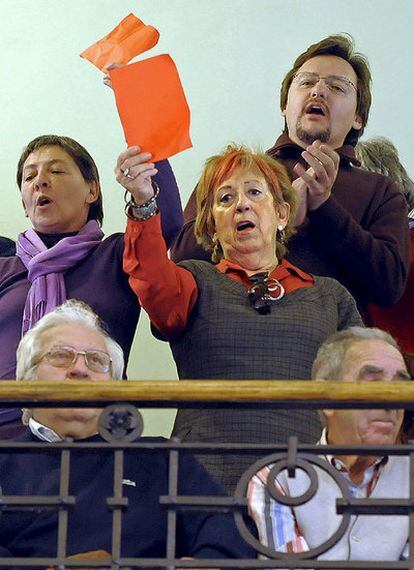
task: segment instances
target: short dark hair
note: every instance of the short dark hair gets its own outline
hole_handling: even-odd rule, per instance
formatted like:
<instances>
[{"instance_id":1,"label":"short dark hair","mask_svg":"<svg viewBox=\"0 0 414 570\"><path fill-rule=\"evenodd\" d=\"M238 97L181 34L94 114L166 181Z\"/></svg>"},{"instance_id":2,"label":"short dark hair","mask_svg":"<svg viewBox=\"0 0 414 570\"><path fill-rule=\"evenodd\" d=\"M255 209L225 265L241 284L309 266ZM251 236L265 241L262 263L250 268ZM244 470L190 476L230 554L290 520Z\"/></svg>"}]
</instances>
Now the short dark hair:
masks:
<instances>
[{"instance_id":1,"label":"short dark hair","mask_svg":"<svg viewBox=\"0 0 414 570\"><path fill-rule=\"evenodd\" d=\"M50 146L59 146L72 158L78 167L85 181L89 182L96 181L98 185L99 191L97 200L90 205L88 216L88 220L96 220L99 225L102 225L104 215L103 212L103 206L102 193L100 187L99 175L97 167L93 159L86 149L79 143L70 137L55 135L42 135L30 141L24 149L19 159L16 176L16 180L19 188L21 188L23 167L29 155L43 147Z\"/></svg>"},{"instance_id":2,"label":"short dark hair","mask_svg":"<svg viewBox=\"0 0 414 570\"><path fill-rule=\"evenodd\" d=\"M349 63L352 67L357 77L357 114L361 117L362 127L358 130L351 128L345 139L345 144L355 145L363 133L368 120L369 112L372 98L371 93L371 74L367 58L362 54L355 50L353 37L348 34L339 34L327 37L312 45L296 59L292 68L286 75L282 83L280 95L280 104L282 112L286 107L288 94L292 82L295 75L301 66L308 60L317 56L326 55L330 55L340 57ZM286 121L285 123L285 133L287 130Z\"/></svg>"}]
</instances>

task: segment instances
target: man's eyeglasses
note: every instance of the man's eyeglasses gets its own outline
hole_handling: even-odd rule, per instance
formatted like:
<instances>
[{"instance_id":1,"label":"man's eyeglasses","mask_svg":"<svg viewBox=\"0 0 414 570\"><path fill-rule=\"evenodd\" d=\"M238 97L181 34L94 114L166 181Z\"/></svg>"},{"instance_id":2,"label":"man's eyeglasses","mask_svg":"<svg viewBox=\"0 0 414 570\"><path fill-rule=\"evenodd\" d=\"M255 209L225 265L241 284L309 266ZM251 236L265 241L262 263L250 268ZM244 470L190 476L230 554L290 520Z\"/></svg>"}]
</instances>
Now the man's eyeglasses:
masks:
<instances>
[{"instance_id":1,"label":"man's eyeglasses","mask_svg":"<svg viewBox=\"0 0 414 570\"><path fill-rule=\"evenodd\" d=\"M55 346L39 357L35 363L35 365L45 359L51 365L58 368L68 368L76 362L78 355L82 355L84 357L86 366L93 372L102 373L108 373L111 369L112 360L108 353L98 350L93 350L79 351L69 346Z\"/></svg>"},{"instance_id":2,"label":"man's eyeglasses","mask_svg":"<svg viewBox=\"0 0 414 570\"><path fill-rule=\"evenodd\" d=\"M340 95L347 95L353 87L357 91L356 85L349 79L345 77L333 75L327 76L320 76L319 74L310 72L300 72L294 75L293 80L300 90L311 89L322 79L331 92Z\"/></svg>"}]
</instances>

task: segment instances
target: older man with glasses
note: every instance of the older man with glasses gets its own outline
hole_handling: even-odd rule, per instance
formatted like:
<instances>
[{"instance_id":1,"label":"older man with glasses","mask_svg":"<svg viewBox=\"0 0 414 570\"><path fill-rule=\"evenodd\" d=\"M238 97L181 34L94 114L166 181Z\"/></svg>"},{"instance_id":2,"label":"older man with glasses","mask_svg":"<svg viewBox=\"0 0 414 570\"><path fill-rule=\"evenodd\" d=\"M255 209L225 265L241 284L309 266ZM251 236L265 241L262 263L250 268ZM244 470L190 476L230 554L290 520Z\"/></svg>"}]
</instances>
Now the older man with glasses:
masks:
<instances>
[{"instance_id":1,"label":"older man with glasses","mask_svg":"<svg viewBox=\"0 0 414 570\"><path fill-rule=\"evenodd\" d=\"M290 241L287 259L309 273L335 278L348 288L356 300L362 315L369 301L385 306L395 303L403 292L407 278L409 259L409 240L406 203L401 192L387 177L363 171L355 155L355 146L367 123L371 102L371 75L367 60L363 55L355 51L352 38L346 35L332 35L312 45L298 57L284 79L281 87L280 106L285 122L284 132L267 152L287 167L300 201L296 224L297 233ZM194 192L185 209L185 224L173 250L173 261L198 258L210 260L204 251L196 245L193 228L196 215L196 201Z\"/></svg>"},{"instance_id":2,"label":"older man with glasses","mask_svg":"<svg viewBox=\"0 0 414 570\"><path fill-rule=\"evenodd\" d=\"M113 513L107 501L115 494L116 479L114 449L98 447L104 441L98 433L101 409L84 407L24 409L23 422L29 427L20 439L28 444L43 442L40 449L21 450L17 453L3 448L0 453L0 483L3 496L16 497L70 495L76 498L74 506L68 510L66 555L107 561L117 556L112 549L117 540L113 532ZM124 363L121 347L104 331L98 317L81 301L70 300L45 316L21 339L17 353L17 380L108 381L121 379ZM122 470L122 499L125 503L121 516L120 557L162 558L166 556L167 524L167 510L160 506L160 496L168 494L169 475L168 452L163 450L124 449ZM254 554L238 534L232 515L195 511L177 514L176 541L176 556L205 559L218 558L243 558ZM3 506L0 530L0 557L24 558L26 568L32 558L57 557L57 539L62 530L57 511L50 508L12 509ZM178 493L184 495L219 495L223 492L193 457L186 454L179 459ZM61 489L63 478L61 453L57 447L50 447L46 444L60 442L69 438L79 442L97 444L95 449L80 447L71 450L69 479L66 494ZM142 438L149 446L166 441L161 438Z\"/></svg>"}]
</instances>

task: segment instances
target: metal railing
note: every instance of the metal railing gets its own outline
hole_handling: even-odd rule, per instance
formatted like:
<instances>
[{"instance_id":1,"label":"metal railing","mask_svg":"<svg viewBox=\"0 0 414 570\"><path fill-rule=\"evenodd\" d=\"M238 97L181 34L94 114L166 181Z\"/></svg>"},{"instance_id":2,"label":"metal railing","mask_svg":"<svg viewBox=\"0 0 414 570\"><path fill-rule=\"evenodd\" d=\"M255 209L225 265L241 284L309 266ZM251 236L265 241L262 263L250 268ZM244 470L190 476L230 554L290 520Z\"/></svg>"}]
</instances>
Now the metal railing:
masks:
<instances>
[{"instance_id":1,"label":"metal railing","mask_svg":"<svg viewBox=\"0 0 414 570\"><path fill-rule=\"evenodd\" d=\"M56 511L58 524L56 557L20 558L0 557L0 567L13 568L159 568L266 568L385 569L414 568L414 553L405 561L335 561L314 559L322 552L330 548L345 533L352 515L403 515L409 518L409 542L414 545L414 445L373 446L325 446L324 453L338 455L374 455L407 456L409 460L409 496L396 499L354 499L346 492L341 475L320 458L321 446L298 444L295 437L281 444L182 443L174 440L151 442L139 439L143 426L141 417L136 407L166 408L177 407L220 407L245 408L261 406L271 408L401 408L414 409L414 382L363 382L359 383L284 381L239 381L236 387L234 381L94 382L89 384L74 381L59 383L37 381L31 382L0 382L1 407L85 407L110 406L101 414L100 431L104 441L98 442L67 441L55 443L0 441L0 454L46 451L60 454L60 475L58 492L54 495L0 496L0 509L3 515L9 511L30 511L37 514L52 510ZM276 553L259 544L246 523L246 491L249 480L261 467L271 464L274 473L284 467L291 475L301 468L310 474L309 496L317 490L317 480L311 475L315 468L327 469L343 491L343 497L337 501L337 509L344 519L340 527L325 545L302 554ZM71 473L71 454L75 452L105 450L114 454L114 474L113 495L107 498L108 509L112 510L112 549L108 560L74 560L67 556L68 520L77 498L69 494ZM168 454L169 474L167 493L159 498L167 513L166 553L156 558L124 558L121 551L122 514L127 505L122 486L125 453L135 452L147 455L161 450ZM177 517L179 513L195 509L217 512L233 513L237 527L245 540L268 559L247 559L181 560L176 557L176 537ZM242 476L233 496L182 496L177 493L180 455L201 452L205 454L232 454L247 453L257 456L257 460Z\"/></svg>"}]
</instances>

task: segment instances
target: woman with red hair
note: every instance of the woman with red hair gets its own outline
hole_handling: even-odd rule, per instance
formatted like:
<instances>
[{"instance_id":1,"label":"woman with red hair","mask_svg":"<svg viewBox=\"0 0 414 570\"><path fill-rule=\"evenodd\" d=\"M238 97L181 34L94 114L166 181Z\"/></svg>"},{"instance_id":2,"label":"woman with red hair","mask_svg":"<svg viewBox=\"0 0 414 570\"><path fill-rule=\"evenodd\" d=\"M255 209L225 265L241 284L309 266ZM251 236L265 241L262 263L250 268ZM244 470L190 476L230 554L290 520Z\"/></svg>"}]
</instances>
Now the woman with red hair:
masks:
<instances>
[{"instance_id":1,"label":"woman with red hair","mask_svg":"<svg viewBox=\"0 0 414 570\"><path fill-rule=\"evenodd\" d=\"M131 148L121 154L116 167L117 179L134 197L127 209L128 222L125 240L124 269L130 276L130 284L148 313L157 336L170 342L180 379L230 379L236 382L246 379L309 379L314 356L325 338L336 331L361 322L354 300L345 288L332 278L312 277L285 260L285 240L292 234L295 211L294 191L284 167L267 155L232 145L220 154L208 159L197 186L198 212L195 229L198 242L211 252L214 264L192 259L176 265L167 256L167 250L161 236L159 216L151 202L155 200L150 182L151 165L142 164ZM317 414L310 410L274 410L257 408L246 410L181 409L177 415L173 435L187 441L285 443L289 435L295 435L303 442L315 442L320 436L320 426ZM252 457L227 455L218 457L204 456L202 462L228 490L232 490ZM126 168L133 177L125 178Z\"/></svg>"}]
</instances>

